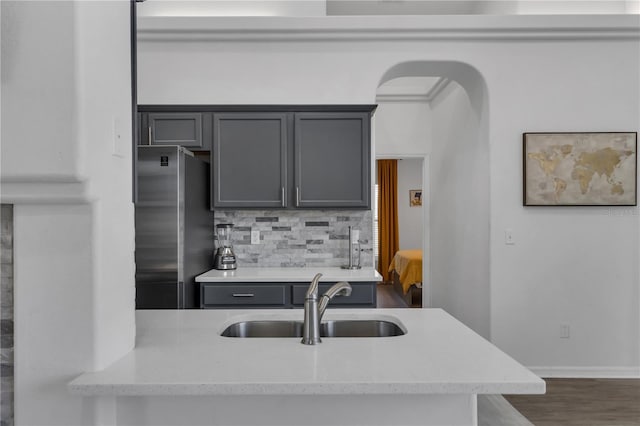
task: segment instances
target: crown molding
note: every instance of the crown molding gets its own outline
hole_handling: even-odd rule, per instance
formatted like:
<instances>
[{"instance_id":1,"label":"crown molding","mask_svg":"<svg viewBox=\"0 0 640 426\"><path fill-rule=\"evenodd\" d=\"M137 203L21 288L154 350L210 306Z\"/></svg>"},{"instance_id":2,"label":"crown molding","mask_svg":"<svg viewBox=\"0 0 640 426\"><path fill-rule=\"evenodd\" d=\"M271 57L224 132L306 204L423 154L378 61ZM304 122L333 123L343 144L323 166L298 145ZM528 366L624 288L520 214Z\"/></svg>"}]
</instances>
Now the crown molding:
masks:
<instances>
[{"instance_id":1,"label":"crown molding","mask_svg":"<svg viewBox=\"0 0 640 426\"><path fill-rule=\"evenodd\" d=\"M450 79L443 77L441 77L434 85L427 94L428 99L429 97L429 102L433 101L434 100L444 91L451 81Z\"/></svg>"},{"instance_id":2,"label":"crown molding","mask_svg":"<svg viewBox=\"0 0 640 426\"><path fill-rule=\"evenodd\" d=\"M640 40L640 21L636 15L476 15L442 16L293 17L142 17L138 23L138 41L174 42L187 41L219 41L240 42L359 41L380 42L396 40L417 41L490 41L503 40L516 41L551 40Z\"/></svg>"},{"instance_id":3,"label":"crown molding","mask_svg":"<svg viewBox=\"0 0 640 426\"><path fill-rule=\"evenodd\" d=\"M431 87L427 93L405 94L376 94L376 102L381 103L430 103L441 94L451 81L448 78L440 77L436 83Z\"/></svg>"},{"instance_id":4,"label":"crown molding","mask_svg":"<svg viewBox=\"0 0 640 426\"><path fill-rule=\"evenodd\" d=\"M429 103L431 100L427 94L376 94L376 102L379 103Z\"/></svg>"}]
</instances>

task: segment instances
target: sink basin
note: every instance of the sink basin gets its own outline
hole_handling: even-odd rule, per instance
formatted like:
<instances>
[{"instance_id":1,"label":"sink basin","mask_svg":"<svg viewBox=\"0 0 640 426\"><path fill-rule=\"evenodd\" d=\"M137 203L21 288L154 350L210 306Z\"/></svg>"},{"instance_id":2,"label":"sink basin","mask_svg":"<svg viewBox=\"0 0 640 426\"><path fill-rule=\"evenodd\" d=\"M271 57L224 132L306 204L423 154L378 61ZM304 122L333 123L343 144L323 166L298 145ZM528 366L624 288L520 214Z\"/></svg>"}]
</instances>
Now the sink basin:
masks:
<instances>
[{"instance_id":1,"label":"sink basin","mask_svg":"<svg viewBox=\"0 0 640 426\"><path fill-rule=\"evenodd\" d=\"M404 329L394 322L386 320L328 320L321 323L320 330L320 334L322 338L339 337L387 337L404 335L406 333ZM273 320L257 320L255 321L244 321L235 323L228 326L221 334L221 336L228 337L261 337L265 338L294 337L301 338L303 334L303 323L299 321Z\"/></svg>"},{"instance_id":2,"label":"sink basin","mask_svg":"<svg viewBox=\"0 0 640 426\"><path fill-rule=\"evenodd\" d=\"M397 324L393 322L384 320L332 320L321 323L320 331L321 337L387 337L404 335L405 331Z\"/></svg>"},{"instance_id":3,"label":"sink basin","mask_svg":"<svg viewBox=\"0 0 640 426\"><path fill-rule=\"evenodd\" d=\"M259 321L244 321L231 324L220 334L224 337L302 337L303 331L303 323L299 321L261 320Z\"/></svg>"}]
</instances>

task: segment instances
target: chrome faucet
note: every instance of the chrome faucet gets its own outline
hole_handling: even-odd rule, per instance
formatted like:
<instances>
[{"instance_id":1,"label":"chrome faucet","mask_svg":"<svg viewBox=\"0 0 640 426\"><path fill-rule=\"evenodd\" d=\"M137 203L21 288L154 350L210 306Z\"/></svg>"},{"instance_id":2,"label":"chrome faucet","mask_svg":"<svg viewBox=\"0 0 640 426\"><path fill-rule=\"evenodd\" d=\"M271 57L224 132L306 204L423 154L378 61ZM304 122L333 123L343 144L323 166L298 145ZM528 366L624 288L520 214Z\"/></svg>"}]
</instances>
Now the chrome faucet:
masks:
<instances>
[{"instance_id":1,"label":"chrome faucet","mask_svg":"<svg viewBox=\"0 0 640 426\"><path fill-rule=\"evenodd\" d=\"M304 305L304 319L302 343L308 345L314 345L321 342L320 335L320 323L329 302L332 298L338 295L350 296L352 289L348 282L339 282L335 284L323 294L318 303L318 284L322 274L318 273L314 277L306 293Z\"/></svg>"}]
</instances>

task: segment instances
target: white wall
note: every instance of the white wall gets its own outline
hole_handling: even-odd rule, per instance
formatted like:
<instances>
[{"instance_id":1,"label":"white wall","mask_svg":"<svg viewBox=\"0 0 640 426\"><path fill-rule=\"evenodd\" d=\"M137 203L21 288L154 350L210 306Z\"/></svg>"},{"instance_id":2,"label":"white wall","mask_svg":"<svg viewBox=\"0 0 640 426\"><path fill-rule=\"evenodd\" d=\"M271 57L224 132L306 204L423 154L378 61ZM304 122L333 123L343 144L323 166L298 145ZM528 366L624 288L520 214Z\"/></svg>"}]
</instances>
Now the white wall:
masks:
<instances>
[{"instance_id":1,"label":"white wall","mask_svg":"<svg viewBox=\"0 0 640 426\"><path fill-rule=\"evenodd\" d=\"M431 224L431 305L444 309L486 338L490 337L489 251L487 242L489 238L489 216L488 179L489 173L488 146L477 139L481 124L479 114L472 108L468 95L459 84L452 82L431 105L433 114L433 144L431 178L432 194L430 200Z\"/></svg>"},{"instance_id":2,"label":"white wall","mask_svg":"<svg viewBox=\"0 0 640 426\"><path fill-rule=\"evenodd\" d=\"M490 194L477 194L490 199L490 314L492 341L527 365L560 368L579 367L639 374L638 293L638 210L631 207L629 217L606 216L594 208L546 209L524 209L521 202L521 136L524 131L638 130L640 113L638 90L640 66L637 18L622 16L507 16L439 17L336 18L252 21L251 31L241 19L172 22L175 28L183 28L179 42L163 42L161 33L148 32L165 24L160 20L141 22L140 53L140 103L374 103L376 87L394 66L409 61L422 61L431 75L452 77L464 87L480 123L480 135L489 135ZM558 339L559 323L570 323L574 333L570 339ZM514 229L516 246L504 246L504 228ZM467 84L476 73L485 84ZM467 266L463 263L455 263L456 269Z\"/></svg>"},{"instance_id":3,"label":"white wall","mask_svg":"<svg viewBox=\"0 0 640 426\"><path fill-rule=\"evenodd\" d=\"M425 155L431 151L431 129L432 125L431 110L427 102L390 102L386 103L379 103L375 113L375 141L376 157L381 158L391 158L412 155Z\"/></svg>"},{"instance_id":4,"label":"white wall","mask_svg":"<svg viewBox=\"0 0 640 426\"><path fill-rule=\"evenodd\" d=\"M92 400L69 396L65 385L82 372L101 369L130 350L134 343L135 329L134 305L133 210L131 199L131 130L129 36L129 1L25 2L2 1L2 171L2 202L14 204L15 280L15 424L28 426L43 425L90 425L95 423L96 413Z\"/></svg>"},{"instance_id":5,"label":"white wall","mask_svg":"<svg viewBox=\"0 0 640 426\"><path fill-rule=\"evenodd\" d=\"M26 180L36 172L39 176L46 176L48 181L68 181L79 177L78 149L74 142L75 107L73 97L68 95L75 91L74 39L76 35L73 25L59 25L60 22L72 23L74 18L74 7L69 3L24 2L18 6L18 2L2 1L2 108L3 136L1 165L3 182L10 180ZM6 135L5 128L21 139L12 143ZM25 108L13 107L15 102L20 102ZM32 31L37 26L39 31Z\"/></svg>"},{"instance_id":6,"label":"white wall","mask_svg":"<svg viewBox=\"0 0 640 426\"><path fill-rule=\"evenodd\" d=\"M640 53L638 40L629 41L580 43L568 41L554 43L545 49L529 42L509 58L510 68L519 83L504 86L494 77L488 78L492 104L504 105L499 109L492 108L491 153L491 224L492 340L529 366L567 368L575 374L624 374L638 374L639 355L638 286L638 215L638 208L526 208L522 207L521 133L529 131L595 131L622 130L637 131L640 127L639 97ZM516 245L504 245L505 228L513 229ZM560 324L571 325L571 339L560 339ZM606 88L596 81L605 77L610 82ZM605 56L607 61L598 61L593 54ZM507 101L518 107L509 111L506 106Z\"/></svg>"},{"instance_id":7,"label":"white wall","mask_svg":"<svg viewBox=\"0 0 640 426\"><path fill-rule=\"evenodd\" d=\"M409 201L409 190L422 189L423 175L423 160L418 158L405 158L398 161L398 208L399 230L399 245L400 249L422 249L424 236L423 229L423 206L415 206L411 207ZM423 199L423 204L425 207L430 200Z\"/></svg>"}]
</instances>

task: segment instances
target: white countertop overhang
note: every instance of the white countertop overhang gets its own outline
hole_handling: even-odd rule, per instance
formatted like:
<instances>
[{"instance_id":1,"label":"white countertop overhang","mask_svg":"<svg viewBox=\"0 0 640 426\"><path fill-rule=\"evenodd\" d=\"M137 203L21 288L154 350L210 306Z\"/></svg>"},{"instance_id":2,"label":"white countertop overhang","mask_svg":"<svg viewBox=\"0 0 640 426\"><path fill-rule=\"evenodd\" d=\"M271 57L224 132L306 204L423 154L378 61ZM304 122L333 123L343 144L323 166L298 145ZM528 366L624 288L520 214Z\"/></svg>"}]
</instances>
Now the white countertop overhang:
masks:
<instances>
[{"instance_id":1,"label":"white countertop overhang","mask_svg":"<svg viewBox=\"0 0 640 426\"><path fill-rule=\"evenodd\" d=\"M349 270L338 267L300 268L290 268L274 267L264 268L238 267L238 269L227 271L213 269L196 277L196 282L304 282L308 283L312 280L316 273L323 273L320 282L334 282L338 281L359 282L378 282L382 280L381 276L374 268L366 268Z\"/></svg>"},{"instance_id":2,"label":"white countertop overhang","mask_svg":"<svg viewBox=\"0 0 640 426\"><path fill-rule=\"evenodd\" d=\"M289 310L177 310L137 311L137 342L134 350L104 370L84 374L69 383L70 393L83 396L172 395L278 395L449 394L539 394L545 392L545 382L493 345L440 309L328 309L324 319L365 319L390 317L398 319L408 331L404 336L377 338L324 338L321 344L314 346L302 345L299 338L230 338L220 336L220 332L231 323L252 319L302 320L302 309Z\"/></svg>"}]
</instances>

